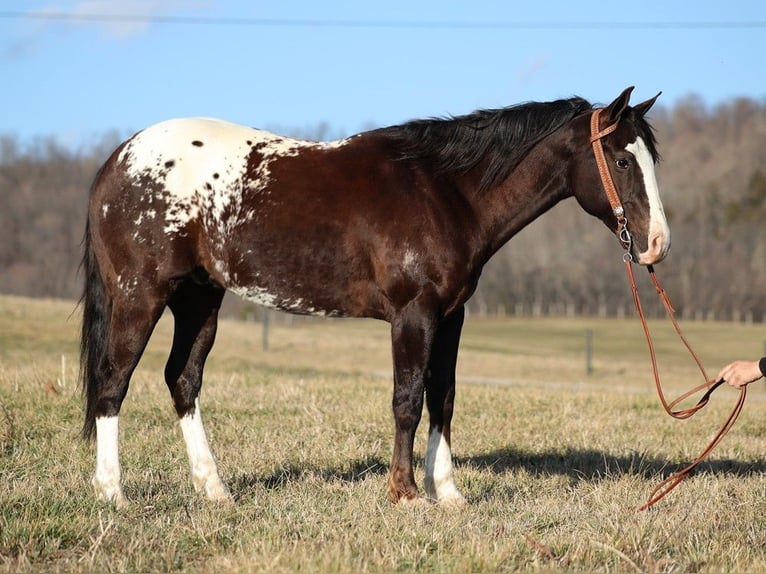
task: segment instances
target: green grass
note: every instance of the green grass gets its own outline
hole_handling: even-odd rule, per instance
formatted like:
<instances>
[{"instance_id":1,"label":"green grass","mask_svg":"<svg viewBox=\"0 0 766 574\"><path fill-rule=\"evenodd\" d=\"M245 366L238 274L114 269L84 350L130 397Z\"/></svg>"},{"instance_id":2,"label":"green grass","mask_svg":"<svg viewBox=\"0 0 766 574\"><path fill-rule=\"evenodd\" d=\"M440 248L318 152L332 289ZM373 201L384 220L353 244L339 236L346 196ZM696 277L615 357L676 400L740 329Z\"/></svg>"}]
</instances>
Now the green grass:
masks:
<instances>
[{"instance_id":1,"label":"green grass","mask_svg":"<svg viewBox=\"0 0 766 574\"><path fill-rule=\"evenodd\" d=\"M386 324L369 321L315 321L273 326L268 353L261 351L261 326L224 320L207 368L203 399L207 430L223 477L237 500L232 507L208 503L193 491L181 436L161 374L170 339L170 323L163 319L135 376L121 416L121 452L128 509L121 510L96 502L90 483L95 447L80 440L81 400L76 378L78 316L73 303L0 297L0 571L121 572L465 571L750 572L766 570L766 461L766 392L761 383L753 385L738 424L700 470L649 512L634 511L663 476L695 456L722 422L737 397L735 391L722 387L702 414L682 423L666 417L655 396L645 343L637 319L467 319L460 360L457 404L453 432L457 482L470 504L459 511L431 505L391 507L384 494L392 440L390 343ZM732 358L759 356L763 348L764 326L690 322L683 326L711 372ZM653 321L662 374L671 393L700 382L668 324ZM583 331L594 330L594 374L584 374ZM416 440L416 476L422 484L426 436L423 428Z\"/></svg>"}]
</instances>

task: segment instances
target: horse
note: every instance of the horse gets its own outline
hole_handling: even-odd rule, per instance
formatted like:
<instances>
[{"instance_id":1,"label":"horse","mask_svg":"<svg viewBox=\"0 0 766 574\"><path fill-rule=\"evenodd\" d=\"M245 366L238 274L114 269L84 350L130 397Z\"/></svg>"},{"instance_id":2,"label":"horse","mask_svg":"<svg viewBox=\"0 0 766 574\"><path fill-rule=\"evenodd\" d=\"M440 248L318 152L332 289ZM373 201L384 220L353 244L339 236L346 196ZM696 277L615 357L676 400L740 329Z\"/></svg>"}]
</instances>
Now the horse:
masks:
<instances>
[{"instance_id":1,"label":"horse","mask_svg":"<svg viewBox=\"0 0 766 574\"><path fill-rule=\"evenodd\" d=\"M659 95L630 107L631 86L606 106L597 107L580 97L478 110L466 115L421 119L364 132L335 142L307 142L211 118L170 119L142 130L119 145L98 171L90 189L84 240L80 370L85 404L82 434L87 440L96 437L96 466L92 481L98 498L120 506L127 503L122 486L118 438L119 413L133 372L165 307L174 317L174 337L163 375L180 423L195 488L213 502L234 500L221 478L204 429L200 400L204 364L215 340L219 310L227 289L263 306L298 314L374 318L390 323L393 366L393 454L387 478L387 497L394 503L425 501L448 505L466 503L455 483L451 447L451 426L455 396L455 370L466 305L489 258L526 225L569 196L618 236L618 221L629 222L630 238L626 255L646 266L663 260L671 244L654 170L659 157L652 128L644 117ZM625 213L613 211L603 191L591 144L589 121L596 111L606 161ZM429 416L424 488L421 496L413 475L413 441L426 403Z\"/></svg>"}]
</instances>

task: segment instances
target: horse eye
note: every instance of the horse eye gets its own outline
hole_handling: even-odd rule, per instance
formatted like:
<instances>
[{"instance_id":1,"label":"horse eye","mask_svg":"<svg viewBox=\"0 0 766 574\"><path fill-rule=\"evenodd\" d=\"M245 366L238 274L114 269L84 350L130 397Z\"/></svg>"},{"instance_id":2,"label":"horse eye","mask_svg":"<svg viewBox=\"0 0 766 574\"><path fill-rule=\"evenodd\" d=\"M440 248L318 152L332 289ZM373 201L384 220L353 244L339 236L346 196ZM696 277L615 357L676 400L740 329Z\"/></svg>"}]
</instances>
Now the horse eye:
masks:
<instances>
[{"instance_id":1,"label":"horse eye","mask_svg":"<svg viewBox=\"0 0 766 574\"><path fill-rule=\"evenodd\" d=\"M616 164L618 168L623 169L628 169L630 166L630 162L628 159L624 158L620 158L616 160Z\"/></svg>"}]
</instances>

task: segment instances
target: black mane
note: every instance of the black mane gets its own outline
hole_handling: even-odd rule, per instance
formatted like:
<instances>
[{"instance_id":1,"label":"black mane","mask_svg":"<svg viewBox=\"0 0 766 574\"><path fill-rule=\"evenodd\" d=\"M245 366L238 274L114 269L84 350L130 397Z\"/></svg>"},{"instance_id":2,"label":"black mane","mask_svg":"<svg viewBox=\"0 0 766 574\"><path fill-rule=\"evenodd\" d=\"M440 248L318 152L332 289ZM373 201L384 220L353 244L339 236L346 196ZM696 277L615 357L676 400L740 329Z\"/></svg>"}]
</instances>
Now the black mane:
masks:
<instances>
[{"instance_id":1,"label":"black mane","mask_svg":"<svg viewBox=\"0 0 766 574\"><path fill-rule=\"evenodd\" d=\"M591 104L583 98L576 97L552 102L532 102L499 109L480 110L463 116L417 120L380 130L395 141L403 159L426 159L432 160L440 173L464 173L489 157L489 164L480 184L480 192L505 179L535 144L578 115L592 109Z\"/></svg>"}]
</instances>

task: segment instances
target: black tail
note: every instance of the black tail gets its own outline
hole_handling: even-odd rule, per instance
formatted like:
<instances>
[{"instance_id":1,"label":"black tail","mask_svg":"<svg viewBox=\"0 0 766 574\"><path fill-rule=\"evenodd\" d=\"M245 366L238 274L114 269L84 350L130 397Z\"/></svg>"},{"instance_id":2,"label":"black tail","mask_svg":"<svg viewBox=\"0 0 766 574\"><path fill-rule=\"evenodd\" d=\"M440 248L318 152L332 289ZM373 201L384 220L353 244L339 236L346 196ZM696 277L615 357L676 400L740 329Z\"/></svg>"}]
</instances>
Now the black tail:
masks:
<instances>
[{"instance_id":1,"label":"black tail","mask_svg":"<svg viewBox=\"0 0 766 574\"><path fill-rule=\"evenodd\" d=\"M103 383L103 375L101 364L105 351L109 325L110 308L101 274L94 254L91 239L90 224L88 221L83 242L84 253L81 265L84 272L85 282L83 293L80 301L83 306L83 312L80 348L80 375L83 387L83 394L86 400L85 417L82 434L85 439L92 439L95 433L96 405L98 392Z\"/></svg>"}]
</instances>

